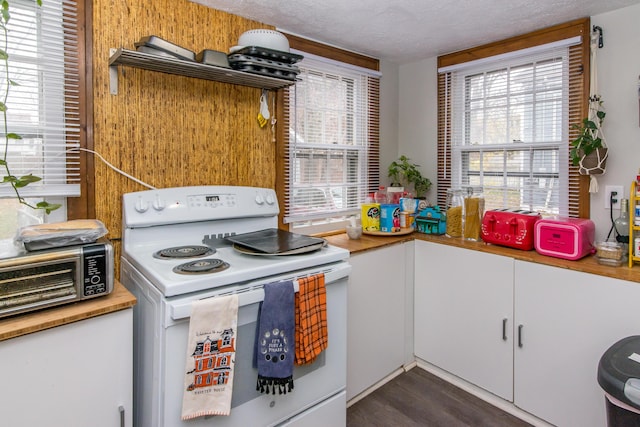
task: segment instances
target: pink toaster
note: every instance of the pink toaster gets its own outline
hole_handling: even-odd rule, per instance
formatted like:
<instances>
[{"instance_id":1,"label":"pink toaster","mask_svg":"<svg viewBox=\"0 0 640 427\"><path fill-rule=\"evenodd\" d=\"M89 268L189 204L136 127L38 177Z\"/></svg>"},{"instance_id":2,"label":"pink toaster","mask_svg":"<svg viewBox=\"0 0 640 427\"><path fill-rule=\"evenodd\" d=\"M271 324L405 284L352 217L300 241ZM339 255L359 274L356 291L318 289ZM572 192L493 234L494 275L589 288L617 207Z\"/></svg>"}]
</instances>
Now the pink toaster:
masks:
<instances>
[{"instance_id":1,"label":"pink toaster","mask_svg":"<svg viewBox=\"0 0 640 427\"><path fill-rule=\"evenodd\" d=\"M586 219L559 217L541 219L535 223L534 233L535 249L539 254L560 258L575 260L579 259L593 252L594 248L595 228L593 221Z\"/></svg>"}]
</instances>

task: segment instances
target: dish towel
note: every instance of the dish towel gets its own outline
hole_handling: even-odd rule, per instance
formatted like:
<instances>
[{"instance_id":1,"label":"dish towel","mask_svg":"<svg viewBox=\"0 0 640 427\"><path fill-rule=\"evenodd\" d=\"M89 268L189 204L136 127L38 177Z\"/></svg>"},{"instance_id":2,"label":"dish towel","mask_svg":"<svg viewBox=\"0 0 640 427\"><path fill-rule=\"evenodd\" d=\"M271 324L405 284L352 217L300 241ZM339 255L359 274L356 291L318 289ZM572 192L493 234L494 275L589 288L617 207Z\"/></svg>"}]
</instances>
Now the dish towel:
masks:
<instances>
[{"instance_id":1,"label":"dish towel","mask_svg":"<svg viewBox=\"0 0 640 427\"><path fill-rule=\"evenodd\" d=\"M323 350L327 348L328 344L328 335L325 278L323 273L312 276L298 279L299 289L296 300L296 356L295 361L296 365L311 364Z\"/></svg>"},{"instance_id":2,"label":"dish towel","mask_svg":"<svg viewBox=\"0 0 640 427\"><path fill-rule=\"evenodd\" d=\"M294 289L292 281L283 281L264 285L265 298L261 304L258 316L258 324L256 337L255 358L258 374L256 389L262 393L275 394L277 389L279 394L285 394L293 389L293 365L295 348L294 341L295 322L294 317Z\"/></svg>"},{"instance_id":3,"label":"dish towel","mask_svg":"<svg viewBox=\"0 0 640 427\"><path fill-rule=\"evenodd\" d=\"M231 295L204 299L193 302L189 329L182 408L182 421L204 416L230 415L235 357L238 305L238 295Z\"/></svg>"}]
</instances>

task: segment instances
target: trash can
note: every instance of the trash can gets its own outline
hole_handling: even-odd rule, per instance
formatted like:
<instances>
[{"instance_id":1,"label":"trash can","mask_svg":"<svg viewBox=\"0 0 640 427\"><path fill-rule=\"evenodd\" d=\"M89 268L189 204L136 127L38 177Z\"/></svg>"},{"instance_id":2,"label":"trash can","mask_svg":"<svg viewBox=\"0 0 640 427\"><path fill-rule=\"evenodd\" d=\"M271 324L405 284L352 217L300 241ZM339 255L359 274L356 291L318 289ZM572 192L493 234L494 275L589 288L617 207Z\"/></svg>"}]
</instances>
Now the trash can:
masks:
<instances>
[{"instance_id":1,"label":"trash can","mask_svg":"<svg viewBox=\"0 0 640 427\"><path fill-rule=\"evenodd\" d=\"M619 341L610 347L601 357L598 368L598 382L604 391L605 395L608 427L640 427L640 336L630 336Z\"/></svg>"}]
</instances>

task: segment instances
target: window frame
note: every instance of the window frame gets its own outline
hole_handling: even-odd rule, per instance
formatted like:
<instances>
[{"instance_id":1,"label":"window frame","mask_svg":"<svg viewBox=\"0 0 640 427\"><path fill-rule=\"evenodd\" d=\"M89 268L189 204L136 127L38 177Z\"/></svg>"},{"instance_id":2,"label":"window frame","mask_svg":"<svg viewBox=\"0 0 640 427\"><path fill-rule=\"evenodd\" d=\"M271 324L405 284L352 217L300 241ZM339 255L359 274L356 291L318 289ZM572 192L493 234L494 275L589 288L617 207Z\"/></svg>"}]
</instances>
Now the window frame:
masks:
<instances>
[{"instance_id":1,"label":"window frame","mask_svg":"<svg viewBox=\"0 0 640 427\"><path fill-rule=\"evenodd\" d=\"M79 90L80 148L94 150L93 137L93 66L92 47L93 39L92 35L93 23L92 18L93 2L89 0L76 0L78 14L77 19L78 50ZM80 151L79 156L79 167L81 195L76 197L67 198L67 220L76 219L95 218L95 203L94 158L85 151Z\"/></svg>"},{"instance_id":2,"label":"window frame","mask_svg":"<svg viewBox=\"0 0 640 427\"><path fill-rule=\"evenodd\" d=\"M447 67L563 40L578 36L582 37L580 45L572 47L569 72L571 76L570 96L572 101L568 103L574 107L569 111L568 124L568 140L566 150L570 149L569 142L575 137L576 132L572 125L581 121L588 111L590 32L590 18L583 18L508 39L438 57L438 69ZM451 76L441 72L438 77L438 203L444 205L446 201L446 191L453 183L451 172L451 147L452 139L451 120L452 103L450 98L447 102L446 91L451 83ZM589 184L588 177L579 175L576 167L569 164L568 216L588 218L590 214L590 199L588 190Z\"/></svg>"},{"instance_id":3,"label":"window frame","mask_svg":"<svg viewBox=\"0 0 640 427\"><path fill-rule=\"evenodd\" d=\"M277 92L277 107L276 118L279 125L277 130L276 167L279 172L276 177L276 191L278 195L278 200L281 207L279 217L279 229L290 230L290 224L284 222L285 210L290 196L288 192L289 187L286 169L289 156L287 145L289 124L285 115L286 90L282 89ZM286 34L292 49L336 61L379 72L379 60L309 40L290 34ZM379 83L377 89L378 98L376 99L378 106L374 111L369 111L368 118L373 125L368 128L369 139L375 142L369 151L367 162L369 173L368 191L374 191L379 185ZM310 233L323 234L343 231L346 224L346 221L329 222L325 225L310 227Z\"/></svg>"},{"instance_id":4,"label":"window frame","mask_svg":"<svg viewBox=\"0 0 640 427\"><path fill-rule=\"evenodd\" d=\"M455 136L451 151L454 161L452 167L453 186L459 188L468 186L483 187L487 209L516 207L552 215L566 213L568 204L566 197L560 197L568 192L567 181L559 178L568 176L568 151L563 149L568 136L568 120L569 58L569 46L577 44L579 37L545 46L533 51L522 51L514 57L501 57L479 64L468 64L455 72L455 80L451 88L455 106L452 115L452 125ZM551 133L538 124L549 120L551 112ZM540 85L539 80L553 79L551 85ZM498 121L496 128L491 121L496 112ZM522 122L524 129L517 124Z\"/></svg>"},{"instance_id":5,"label":"window frame","mask_svg":"<svg viewBox=\"0 0 640 427\"><path fill-rule=\"evenodd\" d=\"M66 98L66 89L60 87L60 83L52 83L45 74L33 75L40 80L40 89L47 99L52 99L57 103L66 103L71 109L60 111L47 103L40 105L46 112L47 121L45 125L46 129L64 119L63 115L69 113L69 121L67 139L58 141L54 137L52 146L44 144L42 149L45 156L57 157L64 153L64 145L85 148L87 139L88 119L86 104L87 94L90 90L91 74L84 59L90 30L87 26L87 11L84 0L61 0L60 5L61 9L47 15L48 23L54 22L56 16L65 21L65 27L69 28L74 16L76 20L73 37L78 40L74 57L71 51L65 49L65 61L69 61L71 69L78 73L70 81L77 82L72 89L72 97ZM79 187L80 196L70 196L58 195L57 191L64 188L55 184L36 185L24 187L21 191L21 195L33 204L44 198L51 203L60 203L63 207L42 218L47 221L59 221L75 217L86 217L86 208L81 208L80 199L87 192L85 163L83 159L87 157L82 153L74 153L67 167L75 181L66 181ZM26 139L33 135L38 139L40 124L37 129L28 123L10 125L14 132L18 132ZM23 56L19 52L15 58L25 64L39 62L27 55ZM47 43L53 43L63 47L64 40L52 38L44 40L44 49L47 49ZM48 160L44 160L45 171L34 173L45 180L49 173L46 167ZM76 6L76 16L68 15L69 4ZM9 11L15 13L21 6L17 3L10 5ZM60 172L60 168L56 166L52 171L54 175ZM55 6L46 4L40 7L52 8ZM35 19L43 19L38 12ZM18 19L19 13L11 19ZM69 189L65 189L68 195Z\"/></svg>"}]
</instances>

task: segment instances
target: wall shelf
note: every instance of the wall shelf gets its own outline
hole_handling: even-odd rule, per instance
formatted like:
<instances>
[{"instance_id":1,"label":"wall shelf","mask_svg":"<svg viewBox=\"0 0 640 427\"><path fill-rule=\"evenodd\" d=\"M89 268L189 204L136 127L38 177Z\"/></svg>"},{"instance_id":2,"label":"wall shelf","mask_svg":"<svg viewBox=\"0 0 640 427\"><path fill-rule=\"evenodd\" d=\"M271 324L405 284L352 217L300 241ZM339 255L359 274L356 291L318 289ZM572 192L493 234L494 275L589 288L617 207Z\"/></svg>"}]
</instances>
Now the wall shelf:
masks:
<instances>
[{"instance_id":1,"label":"wall shelf","mask_svg":"<svg viewBox=\"0 0 640 427\"><path fill-rule=\"evenodd\" d=\"M295 81L265 76L212 65L160 56L121 48L111 49L109 62L110 84L110 92L113 96L118 94L118 65L127 66L170 74L179 75L225 83L270 90L280 89L293 85Z\"/></svg>"}]
</instances>

